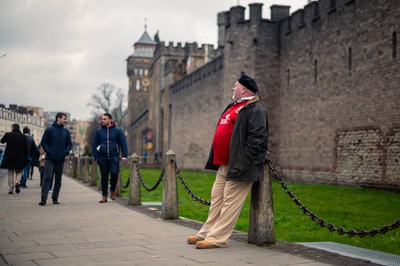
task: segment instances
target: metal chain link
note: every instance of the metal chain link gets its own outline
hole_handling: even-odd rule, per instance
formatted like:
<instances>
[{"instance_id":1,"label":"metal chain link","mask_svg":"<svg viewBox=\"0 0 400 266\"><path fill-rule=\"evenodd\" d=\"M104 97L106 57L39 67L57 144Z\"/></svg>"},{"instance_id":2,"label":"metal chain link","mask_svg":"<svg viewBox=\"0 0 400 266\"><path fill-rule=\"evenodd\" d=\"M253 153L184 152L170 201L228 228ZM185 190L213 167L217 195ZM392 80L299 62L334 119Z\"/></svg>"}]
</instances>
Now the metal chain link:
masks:
<instances>
[{"instance_id":1,"label":"metal chain link","mask_svg":"<svg viewBox=\"0 0 400 266\"><path fill-rule=\"evenodd\" d=\"M140 172L140 169L139 162L136 160L133 162L137 164L136 171L139 178L139 180L143 187L149 192L153 191L158 188L159 184L160 184L162 179L163 179L165 170L163 167L162 170L158 179L155 184L151 187L150 187L146 185Z\"/></svg>"},{"instance_id":2,"label":"metal chain link","mask_svg":"<svg viewBox=\"0 0 400 266\"><path fill-rule=\"evenodd\" d=\"M125 189L127 189L129 186L130 182L130 178L129 177L126 184L124 184L122 177L121 170L119 170L119 174L118 172L120 183L121 183L121 187Z\"/></svg>"},{"instance_id":3,"label":"metal chain link","mask_svg":"<svg viewBox=\"0 0 400 266\"><path fill-rule=\"evenodd\" d=\"M392 230L399 228L400 224L400 220L395 221L395 222L388 226L386 225L379 229L372 229L368 231L363 230L357 231L352 229L348 230L342 227L335 227L333 224L324 222L324 219L318 217L313 213L303 204L300 201L294 194L286 184L283 178L279 174L271 159L267 157L267 162L269 165L273 174L283 189L301 210L307 215L311 218L311 220L316 222L322 227L326 227L330 232L335 231L340 235L347 234L349 237L358 236L362 238L366 236L374 236L378 234L384 234Z\"/></svg>"},{"instance_id":4,"label":"metal chain link","mask_svg":"<svg viewBox=\"0 0 400 266\"><path fill-rule=\"evenodd\" d=\"M177 166L176 161L175 159L171 159L171 163L172 162L176 173L179 179L183 185L185 189L192 198L196 201L204 205L208 206L211 204L210 201L209 201L202 199L195 194L189 187L186 183L181 175L180 171Z\"/></svg>"}]
</instances>

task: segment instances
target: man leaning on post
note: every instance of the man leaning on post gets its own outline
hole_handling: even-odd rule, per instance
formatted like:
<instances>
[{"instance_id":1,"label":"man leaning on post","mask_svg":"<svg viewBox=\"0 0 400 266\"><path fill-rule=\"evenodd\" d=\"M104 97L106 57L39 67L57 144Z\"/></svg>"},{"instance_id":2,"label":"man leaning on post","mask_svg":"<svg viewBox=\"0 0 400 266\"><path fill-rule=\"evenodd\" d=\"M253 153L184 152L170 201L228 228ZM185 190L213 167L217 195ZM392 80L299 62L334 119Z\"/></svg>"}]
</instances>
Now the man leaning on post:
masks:
<instances>
[{"instance_id":1,"label":"man leaning on post","mask_svg":"<svg viewBox=\"0 0 400 266\"><path fill-rule=\"evenodd\" d=\"M226 247L228 238L231 236L245 200L254 182L259 182L263 180L263 167L267 151L268 133L268 120L267 113L261 104L257 95L259 90L255 80L242 72L240 77L236 82L232 90L234 102L227 106L219 120L213 139L209 158L205 169L218 170L211 194L211 203L207 220L195 237L190 235L186 241L190 244L196 244L196 248L202 249Z\"/></svg>"}]
</instances>

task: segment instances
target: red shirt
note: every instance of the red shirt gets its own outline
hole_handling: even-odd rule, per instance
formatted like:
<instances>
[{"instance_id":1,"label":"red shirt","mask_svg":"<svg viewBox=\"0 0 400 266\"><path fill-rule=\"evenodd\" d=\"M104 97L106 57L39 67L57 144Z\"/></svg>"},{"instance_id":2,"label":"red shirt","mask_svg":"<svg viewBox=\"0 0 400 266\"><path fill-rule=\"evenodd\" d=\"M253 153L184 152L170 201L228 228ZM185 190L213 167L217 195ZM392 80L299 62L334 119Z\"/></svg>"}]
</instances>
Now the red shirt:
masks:
<instances>
[{"instance_id":1,"label":"red shirt","mask_svg":"<svg viewBox=\"0 0 400 266\"><path fill-rule=\"evenodd\" d=\"M214 154L213 159L213 163L217 165L227 165L229 162L229 156L231 136L233 131L237 116L240 110L248 101L244 101L242 102L233 104L221 117L219 121L214 135L213 142L213 152Z\"/></svg>"}]
</instances>

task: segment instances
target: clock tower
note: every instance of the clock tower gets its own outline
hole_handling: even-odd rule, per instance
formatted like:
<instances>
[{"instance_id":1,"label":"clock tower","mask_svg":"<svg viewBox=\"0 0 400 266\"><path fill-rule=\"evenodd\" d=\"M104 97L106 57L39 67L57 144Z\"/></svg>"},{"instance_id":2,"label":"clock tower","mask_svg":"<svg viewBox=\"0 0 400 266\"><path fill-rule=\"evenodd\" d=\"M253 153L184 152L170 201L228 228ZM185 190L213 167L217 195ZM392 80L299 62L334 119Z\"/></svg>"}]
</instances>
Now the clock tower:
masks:
<instances>
[{"instance_id":1,"label":"clock tower","mask_svg":"<svg viewBox=\"0 0 400 266\"><path fill-rule=\"evenodd\" d=\"M148 145L152 145L148 141L148 139L144 142L142 134L147 134L148 128L145 122L149 112L149 100L151 88L151 82L149 72L149 68L152 61L154 51L158 43L152 39L147 32L147 25L145 25L145 31L137 42L133 44L134 49L133 54L127 58L127 74L129 78L128 109L128 118L129 122L128 129L128 144L129 152L144 153L148 149ZM144 154L137 154L140 156Z\"/></svg>"}]
</instances>

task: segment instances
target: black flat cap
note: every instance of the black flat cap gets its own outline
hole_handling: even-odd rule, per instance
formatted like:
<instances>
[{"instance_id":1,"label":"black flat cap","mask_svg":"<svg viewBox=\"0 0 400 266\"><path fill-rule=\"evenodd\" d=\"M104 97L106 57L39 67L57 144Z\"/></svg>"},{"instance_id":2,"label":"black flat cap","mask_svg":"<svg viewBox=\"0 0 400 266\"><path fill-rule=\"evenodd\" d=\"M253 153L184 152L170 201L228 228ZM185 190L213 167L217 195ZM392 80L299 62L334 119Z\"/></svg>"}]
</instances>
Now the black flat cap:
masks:
<instances>
[{"instance_id":1,"label":"black flat cap","mask_svg":"<svg viewBox=\"0 0 400 266\"><path fill-rule=\"evenodd\" d=\"M247 75L243 72L241 72L241 75L239 79L238 80L239 83L251 91L255 93L257 93L259 90L256 81L254 79Z\"/></svg>"}]
</instances>

